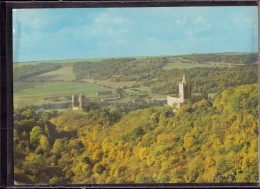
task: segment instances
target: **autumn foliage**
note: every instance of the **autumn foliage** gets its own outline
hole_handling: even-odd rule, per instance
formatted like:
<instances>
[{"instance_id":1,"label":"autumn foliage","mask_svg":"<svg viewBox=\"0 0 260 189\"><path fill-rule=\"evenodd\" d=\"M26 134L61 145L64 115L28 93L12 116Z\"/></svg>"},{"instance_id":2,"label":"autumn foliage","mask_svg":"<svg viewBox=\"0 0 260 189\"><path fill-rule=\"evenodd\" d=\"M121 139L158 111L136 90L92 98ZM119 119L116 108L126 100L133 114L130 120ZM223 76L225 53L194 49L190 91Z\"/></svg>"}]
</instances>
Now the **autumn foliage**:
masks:
<instances>
[{"instance_id":1,"label":"autumn foliage","mask_svg":"<svg viewBox=\"0 0 260 189\"><path fill-rule=\"evenodd\" d=\"M68 111L62 113L54 112L36 112L35 106L21 109L15 111L14 120L14 146L15 180L23 183L74 184L96 184L143 183L172 183L239 182L256 182L258 177L258 85L253 85L244 85L222 91L212 102L204 99L193 104L189 103L183 106L174 113L169 106L158 106L132 111L124 115L115 114L106 109L89 110L88 112Z\"/></svg>"}]
</instances>

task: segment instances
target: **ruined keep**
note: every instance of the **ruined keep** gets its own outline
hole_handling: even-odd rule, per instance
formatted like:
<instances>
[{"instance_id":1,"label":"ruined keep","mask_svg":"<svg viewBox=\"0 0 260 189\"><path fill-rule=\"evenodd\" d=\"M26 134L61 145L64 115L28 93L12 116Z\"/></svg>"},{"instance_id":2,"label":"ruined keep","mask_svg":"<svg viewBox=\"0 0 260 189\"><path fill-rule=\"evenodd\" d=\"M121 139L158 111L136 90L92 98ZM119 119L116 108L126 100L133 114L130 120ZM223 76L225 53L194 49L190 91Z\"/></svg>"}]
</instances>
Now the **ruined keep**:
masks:
<instances>
[{"instance_id":1,"label":"ruined keep","mask_svg":"<svg viewBox=\"0 0 260 189\"><path fill-rule=\"evenodd\" d=\"M86 96L82 93L79 95L72 95L72 109L75 110L84 110L86 105Z\"/></svg>"},{"instance_id":2,"label":"ruined keep","mask_svg":"<svg viewBox=\"0 0 260 189\"><path fill-rule=\"evenodd\" d=\"M192 96L191 98L192 91L191 84L186 82L185 76L184 75L181 83L179 83L179 95L180 96L176 97L167 96L167 104L172 107L173 107L175 104L177 109L178 108L184 104L188 102L191 102Z\"/></svg>"}]
</instances>

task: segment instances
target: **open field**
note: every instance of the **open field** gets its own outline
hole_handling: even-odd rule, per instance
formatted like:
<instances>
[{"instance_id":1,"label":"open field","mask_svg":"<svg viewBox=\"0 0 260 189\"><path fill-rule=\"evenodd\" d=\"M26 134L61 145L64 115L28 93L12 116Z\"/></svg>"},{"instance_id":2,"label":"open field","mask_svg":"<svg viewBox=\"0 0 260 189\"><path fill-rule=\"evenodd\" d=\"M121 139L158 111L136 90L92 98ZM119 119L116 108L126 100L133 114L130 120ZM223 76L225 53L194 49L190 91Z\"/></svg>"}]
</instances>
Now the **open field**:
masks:
<instances>
[{"instance_id":1,"label":"open field","mask_svg":"<svg viewBox=\"0 0 260 189\"><path fill-rule=\"evenodd\" d=\"M124 90L128 93L131 93L140 95L142 94L146 94L150 97L157 98L166 98L166 95L164 95L156 94L152 92L150 87L140 87L136 88L133 88Z\"/></svg>"},{"instance_id":2,"label":"open field","mask_svg":"<svg viewBox=\"0 0 260 189\"><path fill-rule=\"evenodd\" d=\"M195 80L200 83L200 79L196 78L198 74L194 68L211 68L213 75L215 68L222 67L227 69L223 69L223 75L230 85L229 71L235 72L240 70L236 68L246 64L219 62L207 62L199 63L190 59L180 56L161 56L165 59L154 59L151 63L159 64L161 67L151 69L150 63L145 56L143 57L127 57L126 60L118 63L110 58L85 59L73 60L42 61L26 62L14 64L14 66L36 64L44 62L49 63L60 63L63 65L56 70L37 75L25 77L23 81L18 80L14 82L14 106L17 107L29 105L38 105L56 102L52 97L58 97L60 98L83 92L90 97L94 97L96 91L107 90L113 90L115 94L115 89L119 88L123 88L125 93L130 99L131 93L134 98L139 95L145 94L149 97L165 98L166 95L160 95L172 93L167 87L168 86L160 88L160 84L157 80L155 69L162 69L160 73L162 74L168 70L169 77L172 77L172 82L176 82L174 75L183 72L183 69L188 69L184 72L192 73ZM74 66L73 63L88 61L97 61L93 65L93 70L80 65ZM28 66L25 70L21 69L21 76L26 76L26 73L31 71L30 69L37 73L38 66ZM137 64L132 65L130 60L129 64L134 67L128 67L124 65L128 65L129 58L133 58L138 59ZM242 70L245 74L249 73L253 73L253 67L246 67ZM207 75L208 69L199 69L202 74ZM217 82L218 75L211 78L211 83ZM139 68L144 68L141 73L135 71L135 67ZM221 85L224 89L227 82L220 82L217 86ZM244 79L246 80L240 83L246 83L247 78L239 78L235 80L241 81ZM77 68L74 75L72 71L73 66ZM152 88L156 93L151 91L151 88L145 86L156 86ZM160 83L168 80L162 77ZM143 82L150 82L155 85L148 85ZM208 95L213 98L216 94L213 93ZM216 92L217 88L214 84L215 88L210 91ZM105 77L100 77L102 74L109 75ZM237 82L233 81L233 85L237 85ZM226 74L224 71L228 69L230 69ZM124 76L127 81L122 81ZM202 82L203 87L208 87ZM95 74L88 73L89 70ZM79 80L75 81L76 76ZM200 90L194 89L194 92ZM110 65L103 66L107 63ZM97 64L101 64L98 66L94 66ZM88 75L84 75L87 71ZM61 100L63 103L65 100ZM151 57L152 59L156 57Z\"/></svg>"},{"instance_id":3,"label":"open field","mask_svg":"<svg viewBox=\"0 0 260 189\"><path fill-rule=\"evenodd\" d=\"M189 69L197 67L201 67L201 68L205 67L209 68L220 67L229 67L234 66L234 64L228 63L219 63L221 62L214 63L216 62L203 63L191 62L190 60L186 60L182 58L181 58L169 57L171 58L167 58L168 62L166 66L163 67L163 70L183 69Z\"/></svg>"},{"instance_id":4,"label":"open field","mask_svg":"<svg viewBox=\"0 0 260 189\"><path fill-rule=\"evenodd\" d=\"M137 83L134 81L124 81L116 82L109 80L100 80L86 79L82 79L82 81L86 81L86 82L102 86L115 89L117 88L124 87L131 87L135 84Z\"/></svg>"},{"instance_id":5,"label":"open field","mask_svg":"<svg viewBox=\"0 0 260 189\"><path fill-rule=\"evenodd\" d=\"M72 67L65 66L67 67L63 67L57 70L52 71L35 76L29 78L28 81L71 81L75 79L75 78L72 72Z\"/></svg>"},{"instance_id":6,"label":"open field","mask_svg":"<svg viewBox=\"0 0 260 189\"><path fill-rule=\"evenodd\" d=\"M82 92L86 95L89 96L94 96L97 91L109 90L107 88L90 84L86 83L70 82L51 82L53 83L46 82L32 88L28 88L24 90L14 93L14 106L17 107L22 107L28 105L39 105L44 103L48 103L51 102L47 100L43 100L43 98L54 97L60 97L69 96L74 94L78 94Z\"/></svg>"}]
</instances>

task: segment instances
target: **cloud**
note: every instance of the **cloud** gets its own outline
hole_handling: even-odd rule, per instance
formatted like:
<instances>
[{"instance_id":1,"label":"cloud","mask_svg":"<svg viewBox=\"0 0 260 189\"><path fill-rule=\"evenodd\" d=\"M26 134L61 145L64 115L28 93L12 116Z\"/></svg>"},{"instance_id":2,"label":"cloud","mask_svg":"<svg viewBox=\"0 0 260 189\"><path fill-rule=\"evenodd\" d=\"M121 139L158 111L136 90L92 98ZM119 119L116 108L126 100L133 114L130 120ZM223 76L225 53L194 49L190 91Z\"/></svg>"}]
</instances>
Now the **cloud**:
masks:
<instances>
[{"instance_id":1,"label":"cloud","mask_svg":"<svg viewBox=\"0 0 260 189\"><path fill-rule=\"evenodd\" d=\"M119 13L115 11L111 11L108 9L104 9L103 11L98 14L96 14L94 18L92 23L88 23L85 28L86 32L87 33L91 35L97 36L101 36L101 34L103 38L110 35L124 35L130 31L130 29L128 29L128 22L126 18L123 18L122 14L120 15L118 15Z\"/></svg>"},{"instance_id":2,"label":"cloud","mask_svg":"<svg viewBox=\"0 0 260 189\"><path fill-rule=\"evenodd\" d=\"M207 20L203 17L200 16L198 17L194 20L194 23L199 25L204 24L208 23L207 22Z\"/></svg>"},{"instance_id":3,"label":"cloud","mask_svg":"<svg viewBox=\"0 0 260 189\"><path fill-rule=\"evenodd\" d=\"M108 8L56 9L16 9L14 12L14 56L16 61L47 59L86 58L100 57L138 55L146 54L146 55L179 53L199 52L203 50L211 52L218 47L219 52L223 47L223 50L242 51L247 46L257 49L257 8L247 7L194 7L190 8L182 7L161 7L159 8ZM255 40L255 44L251 43Z\"/></svg>"},{"instance_id":4,"label":"cloud","mask_svg":"<svg viewBox=\"0 0 260 189\"><path fill-rule=\"evenodd\" d=\"M187 21L187 17L183 17L185 18L179 18L175 20L175 22L177 25L181 25L186 23Z\"/></svg>"},{"instance_id":5,"label":"cloud","mask_svg":"<svg viewBox=\"0 0 260 189\"><path fill-rule=\"evenodd\" d=\"M188 36L191 37L193 36L193 31L192 30L188 30L187 33Z\"/></svg>"},{"instance_id":6,"label":"cloud","mask_svg":"<svg viewBox=\"0 0 260 189\"><path fill-rule=\"evenodd\" d=\"M51 18L49 14L46 14L46 10L38 9L15 9L13 19L15 23L17 23L18 27L20 25L24 27L28 28L28 30L38 30L42 28L46 27L52 22L55 20L55 17Z\"/></svg>"}]
</instances>

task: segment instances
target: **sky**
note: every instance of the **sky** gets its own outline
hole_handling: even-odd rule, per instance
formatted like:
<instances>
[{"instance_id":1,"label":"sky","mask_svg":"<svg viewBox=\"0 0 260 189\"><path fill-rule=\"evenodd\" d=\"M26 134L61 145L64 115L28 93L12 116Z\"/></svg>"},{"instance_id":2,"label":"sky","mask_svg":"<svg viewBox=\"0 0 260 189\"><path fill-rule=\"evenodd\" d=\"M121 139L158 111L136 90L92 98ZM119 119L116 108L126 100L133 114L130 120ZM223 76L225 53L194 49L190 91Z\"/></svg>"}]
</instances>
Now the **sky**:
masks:
<instances>
[{"instance_id":1,"label":"sky","mask_svg":"<svg viewBox=\"0 0 260 189\"><path fill-rule=\"evenodd\" d=\"M178 55L196 53L240 52L258 52L258 15L257 6L241 6L231 7L165 7L143 8L62 8L49 9L45 8L39 9L13 9L13 56L14 62L18 62L44 60L55 60L78 59L120 57Z\"/></svg>"}]
</instances>

